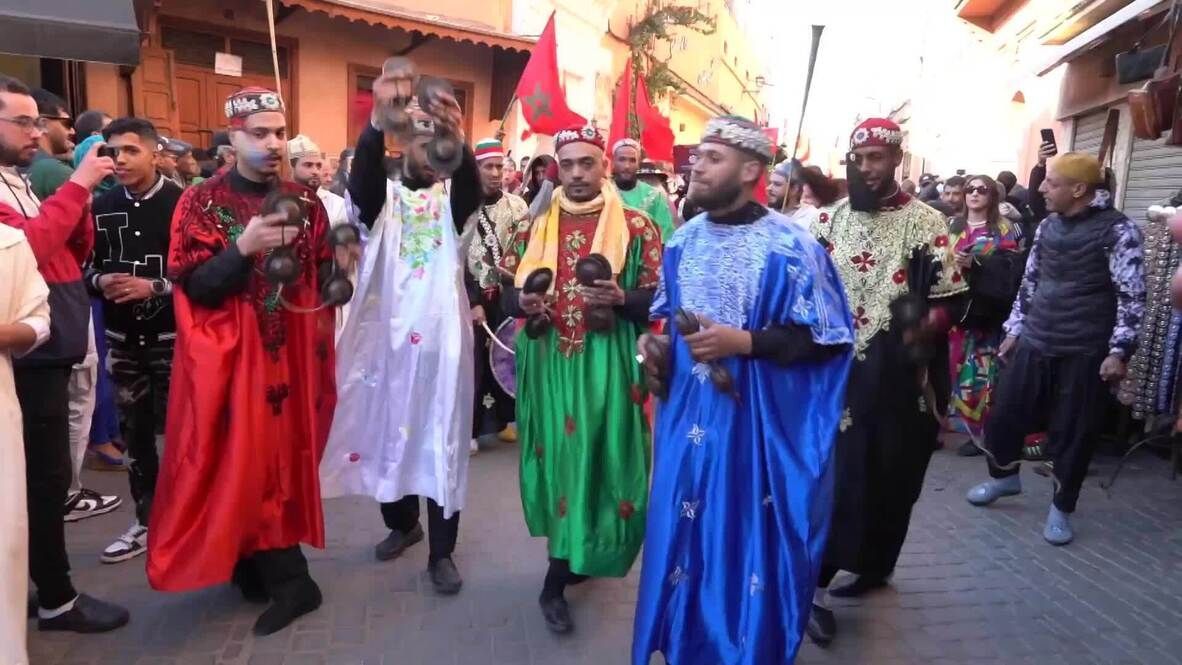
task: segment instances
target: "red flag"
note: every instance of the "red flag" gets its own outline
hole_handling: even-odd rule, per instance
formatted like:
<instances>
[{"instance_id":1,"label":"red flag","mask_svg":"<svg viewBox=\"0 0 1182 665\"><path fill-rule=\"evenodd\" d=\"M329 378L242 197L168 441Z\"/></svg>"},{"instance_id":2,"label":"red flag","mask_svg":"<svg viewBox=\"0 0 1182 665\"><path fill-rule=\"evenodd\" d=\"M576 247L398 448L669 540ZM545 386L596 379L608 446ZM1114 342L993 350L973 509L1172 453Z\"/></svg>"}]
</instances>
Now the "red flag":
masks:
<instances>
[{"instance_id":1,"label":"red flag","mask_svg":"<svg viewBox=\"0 0 1182 665\"><path fill-rule=\"evenodd\" d=\"M516 89L516 95L521 104L521 110L529 127L534 133L552 135L568 127L585 125L588 121L568 108L559 76L554 21L553 13L533 50Z\"/></svg>"},{"instance_id":2,"label":"red flag","mask_svg":"<svg viewBox=\"0 0 1182 665\"><path fill-rule=\"evenodd\" d=\"M669 163L673 161L674 134L669 120L662 115L656 107L651 104L646 84L643 78L638 77L636 88L636 98L635 102L636 114L641 129L641 143L649 159L654 161Z\"/></svg>"},{"instance_id":3,"label":"red flag","mask_svg":"<svg viewBox=\"0 0 1182 665\"><path fill-rule=\"evenodd\" d=\"M608 144L609 150L613 149L618 141L629 137L630 88L633 70L631 58L628 58L624 72L616 87L612 119Z\"/></svg>"}]
</instances>

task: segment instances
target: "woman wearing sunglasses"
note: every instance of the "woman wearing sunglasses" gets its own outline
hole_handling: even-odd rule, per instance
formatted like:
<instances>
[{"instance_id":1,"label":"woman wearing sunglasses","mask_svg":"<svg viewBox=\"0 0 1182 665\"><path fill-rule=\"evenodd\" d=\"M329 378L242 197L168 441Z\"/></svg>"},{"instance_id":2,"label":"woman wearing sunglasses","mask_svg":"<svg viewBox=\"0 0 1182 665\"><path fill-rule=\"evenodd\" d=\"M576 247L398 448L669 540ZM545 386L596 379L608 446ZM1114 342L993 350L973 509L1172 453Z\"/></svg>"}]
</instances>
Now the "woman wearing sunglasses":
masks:
<instances>
[{"instance_id":1,"label":"woman wearing sunglasses","mask_svg":"<svg viewBox=\"0 0 1182 665\"><path fill-rule=\"evenodd\" d=\"M951 330L949 341L952 374L951 425L954 430L969 435L970 439L957 452L963 456L979 455L984 441L983 428L990 404L990 397L998 372L997 348L1003 336L1002 325L1008 315L1019 285L1024 264L1023 240L1020 228L1003 214L1004 199L1000 185L988 176L971 176L964 187L966 214L952 219L950 231L958 265L969 281L969 305L963 319Z\"/></svg>"}]
</instances>

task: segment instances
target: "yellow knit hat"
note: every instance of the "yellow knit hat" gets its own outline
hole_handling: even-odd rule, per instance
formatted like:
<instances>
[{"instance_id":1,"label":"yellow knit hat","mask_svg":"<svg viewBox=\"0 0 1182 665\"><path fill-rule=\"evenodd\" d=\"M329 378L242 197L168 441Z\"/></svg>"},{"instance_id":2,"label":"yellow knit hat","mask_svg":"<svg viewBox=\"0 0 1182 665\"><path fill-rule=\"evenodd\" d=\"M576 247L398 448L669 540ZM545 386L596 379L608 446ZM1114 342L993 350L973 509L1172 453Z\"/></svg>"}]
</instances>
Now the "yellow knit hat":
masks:
<instances>
[{"instance_id":1,"label":"yellow knit hat","mask_svg":"<svg viewBox=\"0 0 1182 665\"><path fill-rule=\"evenodd\" d=\"M1048 170L1052 170L1062 177L1089 185L1098 185L1104 183L1104 171L1099 161L1096 157L1089 154L1077 152L1068 152L1053 158L1048 165Z\"/></svg>"}]
</instances>

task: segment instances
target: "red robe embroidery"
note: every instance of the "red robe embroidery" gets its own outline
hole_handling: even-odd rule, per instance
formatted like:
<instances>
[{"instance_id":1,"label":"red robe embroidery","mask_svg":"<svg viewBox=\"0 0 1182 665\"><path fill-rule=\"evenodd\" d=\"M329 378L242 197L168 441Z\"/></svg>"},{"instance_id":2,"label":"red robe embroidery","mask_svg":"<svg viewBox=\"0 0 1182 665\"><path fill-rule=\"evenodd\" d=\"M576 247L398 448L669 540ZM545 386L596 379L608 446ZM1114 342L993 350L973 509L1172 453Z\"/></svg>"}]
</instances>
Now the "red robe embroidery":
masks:
<instances>
[{"instance_id":1,"label":"red robe embroidery","mask_svg":"<svg viewBox=\"0 0 1182 665\"><path fill-rule=\"evenodd\" d=\"M257 257L245 291L228 297L216 310L194 304L179 286L174 293L177 333L163 458L150 521L147 573L152 588L180 592L229 581L236 562L255 552L306 544L322 549L325 543L318 470L336 402L333 343L334 311L328 308L312 313L294 313L279 305L276 289L261 275L262 257ZM172 220L169 274L177 283L236 239L246 222L260 211L263 196L232 191L228 177L222 174L184 192ZM298 282L283 289L283 298L300 308L319 305L318 266L332 259L324 238L330 226L323 206L311 190L287 181L279 187L308 200L306 225L293 243L303 269Z\"/></svg>"}]
</instances>

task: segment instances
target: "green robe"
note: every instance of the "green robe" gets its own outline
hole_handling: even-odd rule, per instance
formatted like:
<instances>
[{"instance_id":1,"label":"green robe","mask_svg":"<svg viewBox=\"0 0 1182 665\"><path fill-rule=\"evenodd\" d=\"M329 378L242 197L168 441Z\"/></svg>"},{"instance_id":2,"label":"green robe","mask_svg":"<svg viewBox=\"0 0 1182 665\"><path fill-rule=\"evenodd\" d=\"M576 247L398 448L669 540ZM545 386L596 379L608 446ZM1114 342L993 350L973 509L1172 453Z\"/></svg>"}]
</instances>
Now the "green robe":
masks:
<instances>
[{"instance_id":1,"label":"green robe","mask_svg":"<svg viewBox=\"0 0 1182 665\"><path fill-rule=\"evenodd\" d=\"M634 360L636 341L643 328L618 316L614 331L589 333L583 325L583 300L576 287L574 262L588 255L598 219L563 214L560 219L560 253L555 285L555 325L542 337L533 341L520 331L516 342L517 380L517 416L520 446L520 487L524 514L531 536L547 537L550 557L569 560L572 572L591 576L621 577L627 574L644 540L650 457L650 429L642 407L647 397L639 364ZM657 287L661 256L659 232L647 218L625 208L631 237L626 262L619 281L624 290ZM515 235L503 264L514 271L529 239L528 228Z\"/></svg>"},{"instance_id":2,"label":"green robe","mask_svg":"<svg viewBox=\"0 0 1182 665\"><path fill-rule=\"evenodd\" d=\"M626 206L646 214L654 223L660 231L663 241L669 241L675 229L668 199L661 191L646 183L638 181L632 189L627 191L619 189L620 196Z\"/></svg>"}]
</instances>

